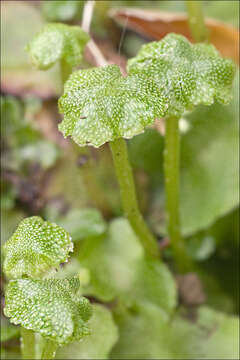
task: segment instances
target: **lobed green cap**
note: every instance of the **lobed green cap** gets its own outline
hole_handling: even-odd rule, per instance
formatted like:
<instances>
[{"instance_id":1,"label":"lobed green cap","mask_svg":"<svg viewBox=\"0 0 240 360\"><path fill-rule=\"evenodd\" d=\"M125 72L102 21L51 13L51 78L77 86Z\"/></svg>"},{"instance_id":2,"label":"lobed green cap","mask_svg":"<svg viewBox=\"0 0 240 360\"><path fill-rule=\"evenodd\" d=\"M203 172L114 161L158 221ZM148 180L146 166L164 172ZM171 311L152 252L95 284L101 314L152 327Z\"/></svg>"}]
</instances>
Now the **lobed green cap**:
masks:
<instances>
[{"instance_id":1,"label":"lobed green cap","mask_svg":"<svg viewBox=\"0 0 240 360\"><path fill-rule=\"evenodd\" d=\"M36 278L52 268L58 267L60 263L67 261L70 252L73 251L73 244L70 235L61 227L54 223L48 222L37 216L35 216L23 219L10 239L5 243L3 248L4 256L3 270L9 278L21 278L25 276Z\"/></svg>"},{"instance_id":2,"label":"lobed green cap","mask_svg":"<svg viewBox=\"0 0 240 360\"><path fill-rule=\"evenodd\" d=\"M210 105L216 100L225 104L229 102L231 98L231 89L235 71L235 66L231 60L222 58L213 45L200 43L198 44L192 44L183 36L172 33L163 38L161 41L148 43L142 47L136 57L129 60L127 67L129 74L142 75L153 80L158 90L159 96L166 106L166 110L161 117L181 116L184 111L190 109L194 106L199 104Z\"/></svg>"},{"instance_id":3,"label":"lobed green cap","mask_svg":"<svg viewBox=\"0 0 240 360\"><path fill-rule=\"evenodd\" d=\"M78 65L82 61L84 48L90 38L88 34L83 31L79 26L74 26L58 23L49 23L43 27L43 28L33 39L27 46L26 49L30 54L31 60L36 67L42 70L48 69L54 65L57 61L63 60L73 67Z\"/></svg>"},{"instance_id":4,"label":"lobed green cap","mask_svg":"<svg viewBox=\"0 0 240 360\"><path fill-rule=\"evenodd\" d=\"M20 325L25 328L39 333L44 337L48 338L60 344L65 344L79 340L90 333L87 323L92 313L91 307L89 301L85 298L79 295L80 282L78 278L70 279L51 279L39 280L25 279L11 280L7 286L5 297L5 303L4 314L10 318L10 322L16 325Z\"/></svg>"},{"instance_id":5,"label":"lobed green cap","mask_svg":"<svg viewBox=\"0 0 240 360\"><path fill-rule=\"evenodd\" d=\"M64 114L64 121L59 125L59 129L65 136L71 136L76 143L81 146L88 145L92 145L98 147L103 144L121 137L126 138L130 138L144 131L145 126L152 124L156 117L164 111L164 105L158 95L156 86L152 80L146 81L141 75L124 77L121 74L119 67L115 65L111 65L100 68L95 68L77 71L73 73L65 84L64 93L59 100L59 111Z\"/></svg>"}]
</instances>

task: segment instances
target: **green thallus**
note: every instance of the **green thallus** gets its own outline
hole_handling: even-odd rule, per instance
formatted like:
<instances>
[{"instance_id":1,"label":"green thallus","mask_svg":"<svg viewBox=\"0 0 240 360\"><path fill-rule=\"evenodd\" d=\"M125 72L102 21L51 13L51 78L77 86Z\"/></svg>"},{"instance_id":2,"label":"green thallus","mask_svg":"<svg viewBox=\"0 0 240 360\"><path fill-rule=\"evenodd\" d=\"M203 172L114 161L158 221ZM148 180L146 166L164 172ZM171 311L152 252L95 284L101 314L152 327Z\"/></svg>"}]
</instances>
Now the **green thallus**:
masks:
<instances>
[{"instance_id":1,"label":"green thallus","mask_svg":"<svg viewBox=\"0 0 240 360\"><path fill-rule=\"evenodd\" d=\"M45 221L36 215L22 221L13 235L4 245L4 253L5 257L3 267L5 273L9 278L14 279L9 281L5 294L5 303L4 314L16 325L22 325L22 356L26 359L31 359L35 357L35 333L41 334L46 340L42 355L43 359L50 359L54 358L57 346L79 340L84 336L89 334L87 322L91 315L91 308L88 300L79 294L80 282L78 277L64 279L44 278L61 263L67 261L69 254L73 249L73 244L69 235L65 230L56 224Z\"/></svg>"},{"instance_id":2,"label":"green thallus","mask_svg":"<svg viewBox=\"0 0 240 360\"><path fill-rule=\"evenodd\" d=\"M176 259L180 267L184 267L186 253L181 239L178 209L178 190L176 178L178 178L179 144L178 122L184 111L190 109L199 104L210 105L216 100L225 104L229 101L234 69L232 62L221 58L213 46L204 44L192 45L182 36L170 34L161 41L148 44L143 47L137 56L128 62L128 76L123 78L117 66L113 65L75 72L70 77L65 86L63 95L59 101L60 110L65 116L60 128L65 136L71 136L79 146L90 145L98 147L106 142L110 142L117 174L119 180L124 210L148 254L158 256L157 243L146 226L138 209L132 173L128 160L127 148L124 138L130 138L142 132L159 117L166 117L166 127L165 176L166 180L167 206L169 217L169 233ZM35 354L35 337L33 331L41 334L47 340L41 358L53 358L57 346L78 340L89 333L87 322L92 312L87 299L79 296L79 278L65 279L44 278L49 272L67 259L72 247L71 239L66 231L57 225L44 221L37 216L23 220L4 248L5 257L4 270L7 276L14 279L9 282L6 292L4 313L13 323L22 325L22 349L24 358L33 358ZM49 24L28 47L34 63L42 69L50 68L57 60L61 65L63 82L67 79L73 67L81 60L83 48L87 40L78 28L59 24Z\"/></svg>"},{"instance_id":3,"label":"green thallus","mask_svg":"<svg viewBox=\"0 0 240 360\"><path fill-rule=\"evenodd\" d=\"M111 65L74 72L66 83L64 89L64 93L59 102L60 112L64 114L64 119L59 128L65 136L70 136L80 146L90 145L98 147L109 141L121 189L123 206L131 224L148 253L156 256L158 251L155 240L145 225L138 209L131 169L127 157L127 150L123 138L130 138L144 131L145 127L151 125L156 118L162 117L166 118L167 124L165 163L167 206L169 217L169 233L177 262L182 263L186 256L183 243L181 239L178 209L174 209L178 203L178 192L173 177L178 175L177 171L179 158L178 121L184 112L199 104L210 105L216 100L222 103L227 103L231 97L230 91L234 74L234 66L230 60L222 59L217 51L212 45L202 44L191 45L182 35L170 34L160 41L150 43L142 47L137 56L128 62L128 77L123 77L117 65Z\"/></svg>"},{"instance_id":4,"label":"green thallus","mask_svg":"<svg viewBox=\"0 0 240 360\"><path fill-rule=\"evenodd\" d=\"M216 100L221 103L227 104L231 98L231 88L235 70L232 61L221 58L214 46L206 44L198 44L192 45L182 36L174 34L169 34L162 41L149 43L141 48L137 56L129 61L128 66L128 71L130 75L143 75L152 79L158 88L159 98L166 106L166 111L158 115L165 118L166 127L164 161L166 200L166 207L168 219L168 234L170 238L175 259L178 266L181 271L188 271L191 267L181 234L179 207L179 173L180 147L179 120L186 110L191 110L197 105L211 105Z\"/></svg>"},{"instance_id":5,"label":"green thallus","mask_svg":"<svg viewBox=\"0 0 240 360\"><path fill-rule=\"evenodd\" d=\"M65 84L63 96L59 99L59 109L64 115L64 119L59 128L65 136L72 136L73 140L80 146L90 145L98 147L109 141L112 150L114 162L120 186L124 211L148 254L155 257L159 255L157 243L153 236L145 224L138 207L132 171L129 163L126 144L123 138L129 138L144 131L145 127L153 122L154 118L159 113L159 102L157 97L148 86L144 86L144 82L139 76L123 77L118 66L114 65L111 65L100 68L96 68L78 71L73 73Z\"/></svg>"},{"instance_id":6,"label":"green thallus","mask_svg":"<svg viewBox=\"0 0 240 360\"><path fill-rule=\"evenodd\" d=\"M89 35L78 26L74 26L58 23L49 23L43 27L43 29L37 34L35 36L25 48L29 52L32 63L40 70L46 70L59 63L62 91L65 82L72 72L75 67L81 64L83 57L84 48L90 39ZM93 166L89 152L85 150L84 154L86 153L89 159L82 172L82 175L90 197L96 206L101 206L101 208L108 212L108 206L103 206L107 203L103 193L101 191L95 178L95 173L93 173Z\"/></svg>"},{"instance_id":7,"label":"green thallus","mask_svg":"<svg viewBox=\"0 0 240 360\"><path fill-rule=\"evenodd\" d=\"M61 66L62 81L64 82L70 75L73 66L75 66L81 61L83 49L89 39L88 35L82 31L79 27L73 27L61 24L47 24L44 28L30 43L27 48L31 56L32 61L39 69L47 69L59 61ZM119 139L114 142L111 147L116 166L122 193L124 209L132 225L148 252L152 256L158 256L159 254L157 243L145 224L141 214L138 208L132 172L128 159L126 145L123 140ZM135 133L142 132L147 124L152 121L152 113L147 108L150 104L151 99L149 98L150 94L146 98L149 104L144 105L144 93L139 88L140 83L137 77L128 85L128 78L124 86L125 81L122 77L117 66L113 66L106 69L106 76L110 75L110 81L117 79L122 83L122 96L128 87L127 94L129 100L132 96L132 90L136 93L136 99L131 101L130 107L127 106L128 101L125 101L124 105L115 103L114 106L125 106L125 118L128 113L131 114L136 110L135 114L142 118L140 122L136 121L137 117L132 117L131 124L124 120L123 127L123 132L127 133L129 128L129 137L132 137L132 128L135 127ZM101 138L92 139L92 144L97 146L101 145ZM104 127L99 131L106 134L110 133L108 127ZM120 165L118 158L118 154L120 150L122 160ZM93 69L93 84L97 75ZM105 78L104 71L102 72L103 78L99 78L100 83ZM142 101L137 100L141 95ZM84 120L85 115L79 116ZM158 99L154 99L156 105ZM115 120L113 115L111 120ZM116 109L116 115L119 110ZM147 115L147 119L143 118ZM86 144L84 142L80 145Z\"/></svg>"},{"instance_id":8,"label":"green thallus","mask_svg":"<svg viewBox=\"0 0 240 360\"><path fill-rule=\"evenodd\" d=\"M78 26L71 26L59 23L49 23L43 27L43 28L26 47L26 49L29 53L33 64L40 70L47 70L57 63L60 64L62 80L63 85L71 73L73 68L79 65L83 58L83 53L85 46L89 40L89 35Z\"/></svg>"},{"instance_id":9,"label":"green thallus","mask_svg":"<svg viewBox=\"0 0 240 360\"><path fill-rule=\"evenodd\" d=\"M156 241L144 222L138 207L132 172L128 159L126 144L123 138L130 138L144 131L145 127L152 124L157 117L168 117L166 129L165 169L167 204L169 219L169 233L177 262L185 263L186 254L180 232L180 223L178 211L178 191L179 138L178 125L179 119L185 110L190 110L196 105L201 104L210 105L216 100L227 103L230 97L230 91L234 70L232 62L221 58L213 46L204 44L192 45L182 36L174 34L170 34L159 42L154 42L143 46L138 55L128 62L128 75L125 79L116 65L112 65L75 72L70 77L65 86L63 95L59 101L60 112L64 113L64 119L59 128L65 136L71 136L76 143L81 146L90 145L98 147L109 141L120 186L124 211L148 254L157 257L159 253ZM58 24L49 24L44 29L31 43L28 48L34 61L39 67L46 68L57 59L61 62L63 80L68 78L69 70L66 77L66 64L73 66L80 60L83 48L88 40L88 36L79 28ZM55 45L55 53L48 47L50 43ZM79 40L82 35L84 40Z\"/></svg>"}]
</instances>

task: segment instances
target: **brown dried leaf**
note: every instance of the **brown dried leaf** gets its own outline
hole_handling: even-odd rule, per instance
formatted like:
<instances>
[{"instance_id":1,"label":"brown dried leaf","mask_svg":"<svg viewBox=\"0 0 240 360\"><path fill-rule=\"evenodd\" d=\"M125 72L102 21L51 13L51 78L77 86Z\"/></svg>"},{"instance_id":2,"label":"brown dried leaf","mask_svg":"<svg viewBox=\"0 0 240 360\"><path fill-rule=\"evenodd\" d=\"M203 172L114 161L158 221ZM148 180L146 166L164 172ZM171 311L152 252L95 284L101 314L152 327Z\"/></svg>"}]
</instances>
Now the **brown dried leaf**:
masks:
<instances>
[{"instance_id":1,"label":"brown dried leaf","mask_svg":"<svg viewBox=\"0 0 240 360\"><path fill-rule=\"evenodd\" d=\"M118 10L113 10L110 12L110 16L121 25L126 26L130 29L143 35L151 39L159 40L169 33L173 32L181 34L188 38L191 42L192 39L189 28L187 15L180 13L175 13L160 11L145 10L132 8L123 8ZM238 63L239 61L239 31L230 25L224 23L207 17L206 22L209 32L210 42L220 51L223 56L231 58Z\"/></svg>"}]
</instances>

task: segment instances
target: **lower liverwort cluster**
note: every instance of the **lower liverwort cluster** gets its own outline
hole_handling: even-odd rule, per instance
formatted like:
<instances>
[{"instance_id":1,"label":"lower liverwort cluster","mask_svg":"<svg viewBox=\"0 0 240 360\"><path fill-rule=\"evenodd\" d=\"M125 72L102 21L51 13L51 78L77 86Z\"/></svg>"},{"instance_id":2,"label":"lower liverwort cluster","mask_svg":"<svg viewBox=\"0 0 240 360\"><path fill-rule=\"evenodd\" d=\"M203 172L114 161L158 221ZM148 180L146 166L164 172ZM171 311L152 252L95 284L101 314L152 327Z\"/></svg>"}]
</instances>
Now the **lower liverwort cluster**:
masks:
<instances>
[{"instance_id":1,"label":"lower liverwort cluster","mask_svg":"<svg viewBox=\"0 0 240 360\"><path fill-rule=\"evenodd\" d=\"M79 340L84 336L89 334L89 329L87 323L91 315L91 308L88 300L80 295L80 281L78 277L67 279L62 279L46 278L46 274L67 260L70 252L74 250L70 235L61 227L56 224L45 221L37 216L33 216L22 221L13 235L6 243L4 247L4 253L5 257L3 266L5 274L11 279L8 284L5 295L5 303L4 314L9 317L11 322L38 333L45 337L54 341L58 344L66 344L73 341Z\"/></svg>"}]
</instances>

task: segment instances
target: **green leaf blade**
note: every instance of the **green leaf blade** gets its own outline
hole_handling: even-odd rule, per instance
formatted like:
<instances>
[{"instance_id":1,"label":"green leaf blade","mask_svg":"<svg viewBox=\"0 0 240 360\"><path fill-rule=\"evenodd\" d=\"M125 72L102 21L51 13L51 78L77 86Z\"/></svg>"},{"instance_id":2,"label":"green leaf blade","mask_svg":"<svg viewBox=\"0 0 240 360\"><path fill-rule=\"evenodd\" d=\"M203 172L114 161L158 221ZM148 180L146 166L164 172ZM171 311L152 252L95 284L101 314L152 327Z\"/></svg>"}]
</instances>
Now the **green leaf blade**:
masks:
<instances>
[{"instance_id":1,"label":"green leaf blade","mask_svg":"<svg viewBox=\"0 0 240 360\"><path fill-rule=\"evenodd\" d=\"M34 65L41 70L45 70L50 68L57 62L63 60L73 67L78 65L82 60L84 47L89 40L89 35L82 30L79 26L71 26L59 23L49 23L43 27L43 28L26 47L26 49L30 54L31 59Z\"/></svg>"},{"instance_id":2,"label":"green leaf blade","mask_svg":"<svg viewBox=\"0 0 240 360\"><path fill-rule=\"evenodd\" d=\"M96 68L78 71L73 73L65 84L64 93L59 102L59 111L64 114L64 121L59 125L59 129L65 136L72 136L73 139L79 146L90 145L98 147L106 142L115 140L121 137L130 138L144 131L145 127L152 124L155 118L163 112L161 99L157 96L156 87L152 81L147 82L140 76L131 76L124 78L121 74L119 67L115 65L111 65L100 68Z\"/></svg>"},{"instance_id":3,"label":"green leaf blade","mask_svg":"<svg viewBox=\"0 0 240 360\"><path fill-rule=\"evenodd\" d=\"M33 280L27 279L11 280L7 287L5 299L6 303L4 310L5 316L10 317L10 321L16 325L19 324L25 328L39 333L44 337L48 338L60 344L65 344L70 342L79 340L84 336L89 334L89 330L86 324L91 315L91 308L87 299L79 296L78 292L80 285L79 279L62 279Z\"/></svg>"},{"instance_id":4,"label":"green leaf blade","mask_svg":"<svg viewBox=\"0 0 240 360\"><path fill-rule=\"evenodd\" d=\"M32 278L40 276L45 272L57 266L62 263L68 260L69 252L73 251L73 244L70 235L62 228L56 224L44 220L37 216L23 219L17 229L10 239L4 244L4 251L5 257L3 266L5 274L10 278L20 278L24 276L32 277Z\"/></svg>"},{"instance_id":5,"label":"green leaf blade","mask_svg":"<svg viewBox=\"0 0 240 360\"><path fill-rule=\"evenodd\" d=\"M158 89L159 95L165 103L167 110L162 116L166 117L175 116L181 116L183 112L199 104L210 105L216 100L225 104L229 102L231 98L231 87L235 72L235 68L231 60L221 58L214 46L206 44L192 44L181 35L173 34L169 34L165 38L158 42L154 42L144 45L140 50L136 57L128 61L128 70L129 74L140 74L153 79Z\"/></svg>"}]
</instances>

